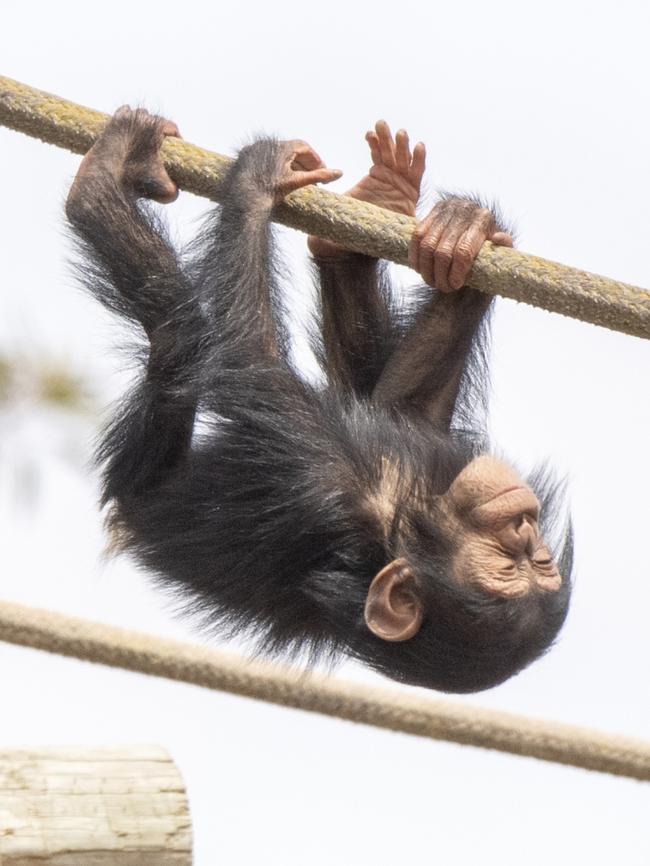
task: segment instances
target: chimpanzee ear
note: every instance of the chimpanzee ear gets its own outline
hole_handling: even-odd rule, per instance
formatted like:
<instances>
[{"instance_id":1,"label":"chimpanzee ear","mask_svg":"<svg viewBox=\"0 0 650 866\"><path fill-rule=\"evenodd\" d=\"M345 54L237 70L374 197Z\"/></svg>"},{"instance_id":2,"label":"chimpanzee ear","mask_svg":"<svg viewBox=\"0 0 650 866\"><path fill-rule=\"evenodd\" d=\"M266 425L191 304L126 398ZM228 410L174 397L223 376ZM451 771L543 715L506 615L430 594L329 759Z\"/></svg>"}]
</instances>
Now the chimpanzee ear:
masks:
<instances>
[{"instance_id":1,"label":"chimpanzee ear","mask_svg":"<svg viewBox=\"0 0 650 866\"><path fill-rule=\"evenodd\" d=\"M423 617L423 605L415 579L405 559L396 559L387 565L373 578L368 591L364 613L366 625L376 636L384 640L398 642L410 639L419 631Z\"/></svg>"}]
</instances>

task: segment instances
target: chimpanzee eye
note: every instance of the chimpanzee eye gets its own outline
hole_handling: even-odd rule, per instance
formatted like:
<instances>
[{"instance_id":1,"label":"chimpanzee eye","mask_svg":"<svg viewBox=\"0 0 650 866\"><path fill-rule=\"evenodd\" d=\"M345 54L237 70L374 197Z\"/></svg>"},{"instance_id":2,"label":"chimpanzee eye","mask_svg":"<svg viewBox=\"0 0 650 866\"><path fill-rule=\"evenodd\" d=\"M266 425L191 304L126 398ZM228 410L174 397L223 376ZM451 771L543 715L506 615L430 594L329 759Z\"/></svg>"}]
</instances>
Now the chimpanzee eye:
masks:
<instances>
[{"instance_id":1,"label":"chimpanzee eye","mask_svg":"<svg viewBox=\"0 0 650 866\"><path fill-rule=\"evenodd\" d=\"M555 572L556 569L554 561L548 553L542 552L539 554L534 556L532 560L533 566L539 570L545 572Z\"/></svg>"}]
</instances>

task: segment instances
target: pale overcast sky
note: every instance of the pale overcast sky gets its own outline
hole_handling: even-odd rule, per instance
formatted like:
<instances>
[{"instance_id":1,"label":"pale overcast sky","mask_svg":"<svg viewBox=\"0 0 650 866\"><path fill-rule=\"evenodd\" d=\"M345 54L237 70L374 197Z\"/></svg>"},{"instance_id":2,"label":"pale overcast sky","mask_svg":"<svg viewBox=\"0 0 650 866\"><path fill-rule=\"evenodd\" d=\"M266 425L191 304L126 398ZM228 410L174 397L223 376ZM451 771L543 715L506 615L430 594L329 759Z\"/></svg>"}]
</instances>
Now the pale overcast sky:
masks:
<instances>
[{"instance_id":1,"label":"pale overcast sky","mask_svg":"<svg viewBox=\"0 0 650 866\"><path fill-rule=\"evenodd\" d=\"M257 130L304 138L345 175L335 187L343 191L368 167L364 133L379 116L428 144L428 187L465 188L496 196L518 225L520 249L641 286L650 286L648 138L649 8L646 2L481 2L265 3L35 3L4 3L0 37L0 73L107 112L126 102L143 104L175 119L186 139L227 154ZM2 692L0 744L159 743L173 752L188 785L194 825L197 866L264 862L267 866L385 866L398 862L545 866L549 863L650 864L650 786L470 748L426 741L0 645ZM572 611L559 644L545 659L499 688L464 701L650 738L650 567L647 553L650 419L650 343L500 300L494 326L492 425L495 439L524 469L546 455L569 477L577 547L577 583ZM0 419L0 596L161 634L194 637L127 561L103 564L96 477L88 467L94 423L35 408L28 397ZM61 359L84 373L104 407L125 383L114 328L106 315L75 288L67 263L69 251L62 229L62 203L79 158L0 128L2 164L0 354ZM206 203L184 194L168 213L181 238L188 237ZM301 294L307 291L303 237L284 233ZM349 664L340 673L369 683L381 680Z\"/></svg>"}]
</instances>

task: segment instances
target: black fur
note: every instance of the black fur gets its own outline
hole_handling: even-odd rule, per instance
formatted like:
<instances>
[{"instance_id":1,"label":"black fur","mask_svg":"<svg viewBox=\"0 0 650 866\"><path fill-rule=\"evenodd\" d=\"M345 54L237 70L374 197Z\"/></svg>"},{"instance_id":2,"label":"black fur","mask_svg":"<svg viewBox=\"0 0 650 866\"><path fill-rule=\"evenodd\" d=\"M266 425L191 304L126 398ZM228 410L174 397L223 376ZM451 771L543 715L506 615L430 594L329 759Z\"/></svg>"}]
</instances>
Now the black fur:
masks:
<instances>
[{"instance_id":1,"label":"black fur","mask_svg":"<svg viewBox=\"0 0 650 866\"><path fill-rule=\"evenodd\" d=\"M85 181L80 193L70 198L67 212L81 246L81 279L106 306L142 327L151 345L143 377L106 432L98 455L104 467L104 500L112 504L112 523L122 545L165 586L178 593L188 611L221 632L252 635L263 652L332 660L345 652L398 681L449 691L466 692L493 686L520 670L549 647L565 618L570 590L571 532L560 531L556 548L565 581L559 593L532 593L521 599L492 599L451 579L449 546L438 530L434 500L473 457L488 448L480 419L485 393L488 300L469 290L440 298L429 288L420 289L407 312L397 310L382 267L360 255L341 262L321 263L323 341L318 349L329 383L324 387L309 386L292 367L280 306L269 217L282 154L278 142L262 139L241 152L222 188L223 204L210 218L186 267L180 262L150 206L137 204L120 179L107 171ZM424 595L428 609L420 633L404 643L387 643L371 635L362 616L368 586L375 573L397 555L407 556ZM391 391L389 366L399 354L423 319L439 310L453 323L449 345L421 357L423 367L432 360L437 365L402 398ZM386 537L367 503L388 458L402 480L393 527ZM558 510L553 486L533 479L548 514ZM154 136L154 125L122 120L126 137ZM451 398L439 396L451 381Z\"/></svg>"}]
</instances>

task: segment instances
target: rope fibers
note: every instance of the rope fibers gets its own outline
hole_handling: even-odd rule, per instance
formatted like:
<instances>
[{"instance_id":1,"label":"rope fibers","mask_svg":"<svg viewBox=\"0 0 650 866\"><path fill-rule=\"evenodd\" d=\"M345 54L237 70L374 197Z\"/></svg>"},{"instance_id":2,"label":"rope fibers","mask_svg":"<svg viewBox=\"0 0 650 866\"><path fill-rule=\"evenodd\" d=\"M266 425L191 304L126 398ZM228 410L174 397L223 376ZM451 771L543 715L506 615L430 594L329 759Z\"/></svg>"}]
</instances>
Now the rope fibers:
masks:
<instances>
[{"instance_id":1,"label":"rope fibers","mask_svg":"<svg viewBox=\"0 0 650 866\"><path fill-rule=\"evenodd\" d=\"M160 638L12 603L0 602L0 640L10 643L119 668L169 679L404 733L499 751L646 781L650 780L650 743L559 723L543 721L444 700L433 699L404 691L368 688L359 684L255 661L248 661L203 647Z\"/></svg>"},{"instance_id":2,"label":"rope fibers","mask_svg":"<svg viewBox=\"0 0 650 866\"><path fill-rule=\"evenodd\" d=\"M645 290L514 250L495 246L486 241L474 265L467 285L487 293L496 294L639 337L650 338L650 292ZM357 251L407 265L408 243L415 224L413 219L312 186L293 193L276 209L274 218L283 224L337 241ZM0 124L78 153L86 153L109 116L0 76ZM228 158L175 139L166 139L163 148L164 161L169 173L182 189L218 201L220 183L230 162Z\"/></svg>"}]
</instances>

